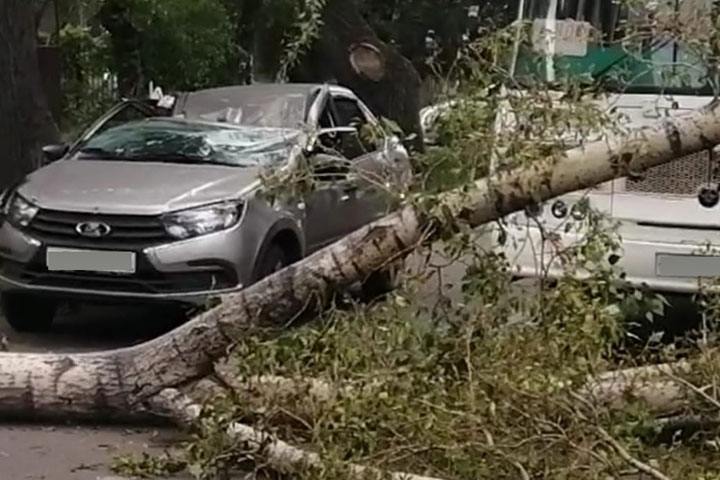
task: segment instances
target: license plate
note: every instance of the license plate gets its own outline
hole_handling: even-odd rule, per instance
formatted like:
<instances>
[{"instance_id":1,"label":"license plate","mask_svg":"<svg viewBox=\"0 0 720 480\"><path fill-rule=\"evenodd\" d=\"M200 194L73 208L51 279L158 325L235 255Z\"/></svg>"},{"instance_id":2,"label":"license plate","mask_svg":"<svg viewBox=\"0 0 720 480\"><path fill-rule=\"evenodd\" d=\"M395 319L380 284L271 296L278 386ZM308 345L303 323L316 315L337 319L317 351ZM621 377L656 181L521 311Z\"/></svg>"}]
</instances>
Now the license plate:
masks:
<instances>
[{"instance_id":1,"label":"license plate","mask_svg":"<svg viewBox=\"0 0 720 480\"><path fill-rule=\"evenodd\" d=\"M684 277L688 278L695 277L702 277L707 278L716 277L720 277L720 256L683 255L669 254L656 254L656 275L660 277Z\"/></svg>"},{"instance_id":2,"label":"license plate","mask_svg":"<svg viewBox=\"0 0 720 480\"><path fill-rule=\"evenodd\" d=\"M46 255L47 266L49 271L80 271L110 273L133 274L136 270L136 255L134 252L81 250L54 248L48 248Z\"/></svg>"}]
</instances>

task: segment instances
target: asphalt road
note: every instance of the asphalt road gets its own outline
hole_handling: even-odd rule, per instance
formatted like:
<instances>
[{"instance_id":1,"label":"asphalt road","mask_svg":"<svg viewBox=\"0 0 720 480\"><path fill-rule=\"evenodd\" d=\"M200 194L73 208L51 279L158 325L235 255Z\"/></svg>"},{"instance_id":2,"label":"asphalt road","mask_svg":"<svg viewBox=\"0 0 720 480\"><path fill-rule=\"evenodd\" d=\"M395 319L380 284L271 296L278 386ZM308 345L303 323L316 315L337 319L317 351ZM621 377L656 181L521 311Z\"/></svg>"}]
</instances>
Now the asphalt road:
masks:
<instances>
[{"instance_id":1,"label":"asphalt road","mask_svg":"<svg viewBox=\"0 0 720 480\"><path fill-rule=\"evenodd\" d=\"M0 423L0 480L94 480L112 475L110 467L115 456L133 453L160 453L179 437L174 430L153 428L134 428L82 426L43 426L24 424L10 425ZM172 328L172 324L158 317L156 313L138 309L85 308L79 311L63 313L50 332L39 334L17 334L0 316L0 337L4 336L9 350L15 352L80 352L101 350L131 345L156 336Z\"/></svg>"},{"instance_id":2,"label":"asphalt road","mask_svg":"<svg viewBox=\"0 0 720 480\"><path fill-rule=\"evenodd\" d=\"M155 337L171 329L177 324L159 311L150 311L140 308L124 307L120 308L100 307L83 307L78 310L62 312L50 331L36 334L16 333L0 315L0 334L5 336L8 350L14 352L82 352L104 350L137 344Z\"/></svg>"}]
</instances>

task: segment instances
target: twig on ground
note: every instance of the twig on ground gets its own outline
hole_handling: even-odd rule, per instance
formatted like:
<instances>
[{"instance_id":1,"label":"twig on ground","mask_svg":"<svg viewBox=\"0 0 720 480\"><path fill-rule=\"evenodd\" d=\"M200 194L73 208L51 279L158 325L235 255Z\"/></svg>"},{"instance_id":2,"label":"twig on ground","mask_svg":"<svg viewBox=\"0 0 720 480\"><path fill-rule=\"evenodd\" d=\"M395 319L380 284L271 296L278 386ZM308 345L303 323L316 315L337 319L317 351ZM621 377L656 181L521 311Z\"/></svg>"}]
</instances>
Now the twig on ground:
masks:
<instances>
[{"instance_id":1,"label":"twig on ground","mask_svg":"<svg viewBox=\"0 0 720 480\"><path fill-rule=\"evenodd\" d=\"M628 451L603 428L598 426L597 430L603 439L605 441L610 445L623 460L638 470L646 474L651 476L657 480L671 480L670 478L658 470L630 455Z\"/></svg>"},{"instance_id":2,"label":"twig on ground","mask_svg":"<svg viewBox=\"0 0 720 480\"><path fill-rule=\"evenodd\" d=\"M306 451L280 440L274 438L269 434L247 425L236 422L228 426L227 433L239 441L246 443L256 451L266 456L269 467L281 473L286 473L320 465L322 460L317 453ZM149 403L150 408L158 409L160 413L173 419L183 427L188 428L199 416L202 408L193 402L189 397L175 389L165 389ZM352 478L367 479L371 475L377 478L389 478L393 480L442 480L442 479L398 472L385 472L375 468L352 464L347 464L348 469Z\"/></svg>"}]
</instances>

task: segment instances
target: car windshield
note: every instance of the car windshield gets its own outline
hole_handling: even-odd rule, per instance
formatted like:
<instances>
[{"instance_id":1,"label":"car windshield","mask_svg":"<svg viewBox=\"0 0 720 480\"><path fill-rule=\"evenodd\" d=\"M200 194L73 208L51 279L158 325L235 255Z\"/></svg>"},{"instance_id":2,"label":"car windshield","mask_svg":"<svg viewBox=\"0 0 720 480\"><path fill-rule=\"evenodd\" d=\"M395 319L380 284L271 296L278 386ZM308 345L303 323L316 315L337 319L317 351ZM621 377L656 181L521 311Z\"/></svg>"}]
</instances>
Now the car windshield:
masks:
<instances>
[{"instance_id":1,"label":"car windshield","mask_svg":"<svg viewBox=\"0 0 720 480\"><path fill-rule=\"evenodd\" d=\"M667 34L656 34L651 26L662 18L676 18L701 32L710 30L714 27L707 22L712 4L712 0L688 0L676 3L650 2L628 4L614 0L528 0L522 3L523 9L519 14L531 31L528 42L520 40L513 63L513 70L517 80L539 80L553 84L568 78L583 81L601 81L612 90L614 85L629 93L698 93L711 90L708 69L693 45L684 44Z\"/></svg>"},{"instance_id":2,"label":"car windshield","mask_svg":"<svg viewBox=\"0 0 720 480\"><path fill-rule=\"evenodd\" d=\"M305 88L271 84L258 86L233 87L194 92L188 95L183 104L179 113L186 118L197 118L211 122L220 122L241 125L276 128L284 128L301 129L305 123L309 89Z\"/></svg>"},{"instance_id":3,"label":"car windshield","mask_svg":"<svg viewBox=\"0 0 720 480\"><path fill-rule=\"evenodd\" d=\"M165 118L153 118L128 123L106 130L91 138L79 151L78 158L88 158L106 160L149 161L177 163L218 164L242 167L263 166L275 166L286 162L291 149L298 141L301 131L285 129L222 125Z\"/></svg>"}]
</instances>

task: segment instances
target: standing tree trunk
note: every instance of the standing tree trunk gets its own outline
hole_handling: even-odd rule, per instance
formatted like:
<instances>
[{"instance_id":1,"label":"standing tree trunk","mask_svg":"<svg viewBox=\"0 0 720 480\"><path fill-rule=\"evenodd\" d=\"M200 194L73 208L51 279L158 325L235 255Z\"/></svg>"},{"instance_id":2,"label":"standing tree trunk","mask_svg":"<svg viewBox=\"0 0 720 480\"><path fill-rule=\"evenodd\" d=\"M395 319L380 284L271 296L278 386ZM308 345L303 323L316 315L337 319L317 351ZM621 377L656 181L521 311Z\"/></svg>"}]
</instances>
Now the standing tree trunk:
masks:
<instances>
[{"instance_id":1,"label":"standing tree trunk","mask_svg":"<svg viewBox=\"0 0 720 480\"><path fill-rule=\"evenodd\" d=\"M0 159L0 190L19 180L27 173L41 164L41 149L43 145L57 141L58 131L47 105L41 85L38 62L34 11L32 3L26 0L1 0L0 5L0 151L3 155Z\"/></svg>"},{"instance_id":2,"label":"standing tree trunk","mask_svg":"<svg viewBox=\"0 0 720 480\"><path fill-rule=\"evenodd\" d=\"M97 17L103 26L110 34L110 39L118 80L118 89L120 96L131 97L138 95L144 87L142 75L141 45L142 41L141 34L130 20L131 13L134 6L132 1L116 0L109 0L104 2L98 12Z\"/></svg>"},{"instance_id":3,"label":"standing tree trunk","mask_svg":"<svg viewBox=\"0 0 720 480\"><path fill-rule=\"evenodd\" d=\"M323 17L323 25L319 38L294 76L299 80L310 81L335 81L353 90L374 112L397 122L406 135L415 134L413 145L418 151L422 149L422 132L419 119L419 111L421 107L421 80L413 65L394 47L383 42L364 18L355 0L328 0Z\"/></svg>"},{"instance_id":4,"label":"standing tree trunk","mask_svg":"<svg viewBox=\"0 0 720 480\"><path fill-rule=\"evenodd\" d=\"M421 105L421 79L412 63L400 53L398 49L383 42L364 18L355 0L327 0L322 18L323 24L318 38L296 67L289 72L290 80L301 82L323 82L336 83L350 88L376 113L396 122L406 135L414 135L413 148L419 151L423 149L422 132L419 117ZM258 81L270 82L277 78L283 53L283 39L293 19L279 17L277 11L268 11L268 6L254 10L244 9L240 19L247 21L250 17L255 24L253 43L254 78Z\"/></svg>"}]
</instances>

